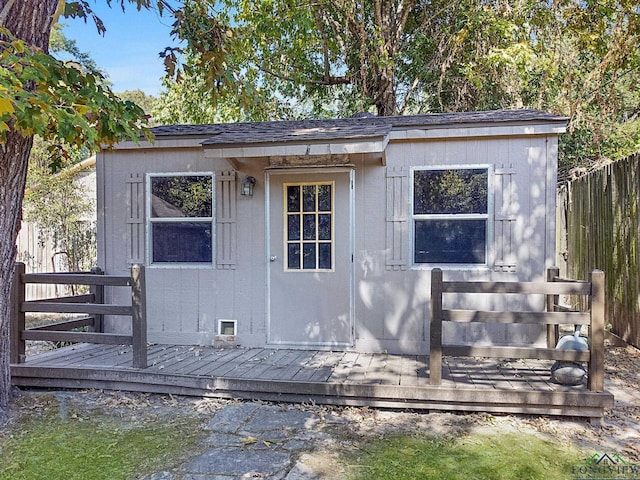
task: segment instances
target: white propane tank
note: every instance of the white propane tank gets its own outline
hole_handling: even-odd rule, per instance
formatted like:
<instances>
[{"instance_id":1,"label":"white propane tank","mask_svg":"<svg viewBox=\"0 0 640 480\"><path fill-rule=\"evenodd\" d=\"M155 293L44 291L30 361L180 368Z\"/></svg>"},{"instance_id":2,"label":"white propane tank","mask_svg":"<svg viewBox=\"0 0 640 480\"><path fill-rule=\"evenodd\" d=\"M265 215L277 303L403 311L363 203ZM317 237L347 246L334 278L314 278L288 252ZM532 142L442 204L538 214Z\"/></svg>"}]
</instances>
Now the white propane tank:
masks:
<instances>
[{"instance_id":1,"label":"white propane tank","mask_svg":"<svg viewBox=\"0 0 640 480\"><path fill-rule=\"evenodd\" d=\"M573 386L583 384L586 380L587 376L587 372L582 364L574 362L556 361L551 368L551 379L556 383ZM587 340L580 336L580 326L576 325L573 335L566 335L560 338L555 349L567 351L569 350L580 351L589 351Z\"/></svg>"}]
</instances>

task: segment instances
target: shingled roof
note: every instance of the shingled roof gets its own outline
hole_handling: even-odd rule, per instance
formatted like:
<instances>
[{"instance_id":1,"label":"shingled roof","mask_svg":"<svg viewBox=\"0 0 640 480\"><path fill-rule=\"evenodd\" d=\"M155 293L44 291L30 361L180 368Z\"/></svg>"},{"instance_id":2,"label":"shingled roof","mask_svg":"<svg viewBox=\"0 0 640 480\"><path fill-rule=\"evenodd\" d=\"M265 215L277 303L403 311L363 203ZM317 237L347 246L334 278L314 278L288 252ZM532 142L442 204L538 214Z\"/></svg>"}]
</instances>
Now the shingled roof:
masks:
<instances>
[{"instance_id":1,"label":"shingled roof","mask_svg":"<svg viewBox=\"0 0 640 480\"><path fill-rule=\"evenodd\" d=\"M200 136L208 138L201 143L205 146L218 146L238 144L274 144L278 143L350 140L385 137L392 129L427 127L436 128L453 125L517 122L538 122L566 124L567 118L535 110L495 110L491 111L427 114L423 115L385 117L361 116L343 119L283 121L210 124L198 125L171 125L154 127L152 131L157 137L170 136Z\"/></svg>"}]
</instances>

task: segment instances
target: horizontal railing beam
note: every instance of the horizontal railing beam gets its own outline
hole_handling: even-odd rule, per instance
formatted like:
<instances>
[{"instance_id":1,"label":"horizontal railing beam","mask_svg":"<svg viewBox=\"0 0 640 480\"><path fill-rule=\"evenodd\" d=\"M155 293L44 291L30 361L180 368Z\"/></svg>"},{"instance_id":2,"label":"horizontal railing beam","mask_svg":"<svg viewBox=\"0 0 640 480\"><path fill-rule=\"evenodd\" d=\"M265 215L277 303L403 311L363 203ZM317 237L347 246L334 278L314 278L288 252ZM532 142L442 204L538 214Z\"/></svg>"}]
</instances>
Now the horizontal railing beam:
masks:
<instances>
[{"instance_id":1,"label":"horizontal railing beam","mask_svg":"<svg viewBox=\"0 0 640 480\"><path fill-rule=\"evenodd\" d=\"M531 294L554 295L589 295L591 292L591 284L582 282L578 283L533 282L442 282L442 293L483 293L506 294Z\"/></svg>"},{"instance_id":2,"label":"horizontal railing beam","mask_svg":"<svg viewBox=\"0 0 640 480\"><path fill-rule=\"evenodd\" d=\"M549 281L554 282L577 283L585 284L589 284L589 282L584 280L580 280L567 278L558 276L555 276Z\"/></svg>"},{"instance_id":3,"label":"horizontal railing beam","mask_svg":"<svg viewBox=\"0 0 640 480\"><path fill-rule=\"evenodd\" d=\"M56 297L43 299L33 300L34 301L44 302L51 303L93 303L95 300L95 295L91 294L84 294L82 295L77 295L60 297Z\"/></svg>"},{"instance_id":4,"label":"horizontal railing beam","mask_svg":"<svg viewBox=\"0 0 640 480\"><path fill-rule=\"evenodd\" d=\"M529 312L507 311L482 311L468 310L450 309L442 311L442 317L443 321L463 323L490 323L513 324L563 325L566 324L579 325L587 325L591 322L589 313L579 312Z\"/></svg>"},{"instance_id":5,"label":"horizontal railing beam","mask_svg":"<svg viewBox=\"0 0 640 480\"><path fill-rule=\"evenodd\" d=\"M132 316L132 307L119 305L93 304L63 303L35 301L22 302L21 309L22 312L58 313L69 313L115 315Z\"/></svg>"},{"instance_id":6,"label":"horizontal railing beam","mask_svg":"<svg viewBox=\"0 0 640 480\"><path fill-rule=\"evenodd\" d=\"M36 327L29 328L28 331L68 331L76 328L80 328L88 326L93 327L95 319L91 316L77 319L53 323Z\"/></svg>"},{"instance_id":7,"label":"horizontal railing beam","mask_svg":"<svg viewBox=\"0 0 640 480\"><path fill-rule=\"evenodd\" d=\"M118 345L132 345L132 335L111 334L88 332L43 331L25 330L22 335L24 340L34 340L58 342L87 343Z\"/></svg>"},{"instance_id":8,"label":"horizontal railing beam","mask_svg":"<svg viewBox=\"0 0 640 480\"><path fill-rule=\"evenodd\" d=\"M60 284L83 285L125 286L131 286L131 278L127 276L99 275L91 274L74 274L52 273L30 273L21 275L21 280L26 284Z\"/></svg>"},{"instance_id":9,"label":"horizontal railing beam","mask_svg":"<svg viewBox=\"0 0 640 480\"><path fill-rule=\"evenodd\" d=\"M444 355L458 356L500 358L536 359L545 360L557 360L569 362L584 362L589 361L590 357L589 351L563 350L544 348L497 346L450 345L443 345L442 349Z\"/></svg>"}]
</instances>

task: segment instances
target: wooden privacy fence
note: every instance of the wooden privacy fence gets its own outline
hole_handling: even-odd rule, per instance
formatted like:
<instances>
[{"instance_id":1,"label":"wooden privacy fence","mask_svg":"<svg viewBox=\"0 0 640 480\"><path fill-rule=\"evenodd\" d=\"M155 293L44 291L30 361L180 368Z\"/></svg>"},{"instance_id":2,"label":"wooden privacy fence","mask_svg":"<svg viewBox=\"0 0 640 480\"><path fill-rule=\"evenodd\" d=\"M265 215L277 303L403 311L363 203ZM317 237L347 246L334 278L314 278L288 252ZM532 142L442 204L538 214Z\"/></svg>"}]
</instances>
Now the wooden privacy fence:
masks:
<instances>
[{"instance_id":1,"label":"wooden privacy fence","mask_svg":"<svg viewBox=\"0 0 640 480\"><path fill-rule=\"evenodd\" d=\"M566 255L566 277L584 278L588 272L595 268L606 271L607 320L611 325L611 332L640 349L640 152L568 182L559 189L557 207L561 252Z\"/></svg>"},{"instance_id":2,"label":"wooden privacy fence","mask_svg":"<svg viewBox=\"0 0 640 480\"><path fill-rule=\"evenodd\" d=\"M133 367L140 368L147 368L147 334L146 317L145 274L144 265L132 265L130 276L104 275L100 269L94 268L91 272L75 273L25 273L25 263L17 262L15 269L12 289L11 336L11 363L24 363L26 358L25 345L26 340L37 340L61 342L77 342L118 345L133 345ZM25 301L26 284L43 284L90 285L90 294L50 298L42 300ZM27 329L25 323L25 317L27 312L86 314L84 317ZM132 335L104 333L103 315L128 316L132 319ZM120 305L104 304L105 287L131 287L131 305ZM72 331L86 326L90 331Z\"/></svg>"},{"instance_id":3,"label":"wooden privacy fence","mask_svg":"<svg viewBox=\"0 0 640 480\"><path fill-rule=\"evenodd\" d=\"M439 269L432 270L431 283L430 381L431 385L440 385L442 377L442 355L462 356L556 360L568 362L588 362L588 389L595 392L604 392L604 319L605 305L604 272L596 270L590 273L588 282L559 278L556 267L547 270L547 282L483 282L443 281L443 272ZM443 343L442 332L443 322L471 323L532 324L547 326L547 348L531 346L480 346ZM448 293L483 294L543 294L546 299L546 311L483 311L443 308L443 296ZM588 351L554 349L558 336L558 325L589 325ZM588 297L588 311L577 311L558 305L559 295L577 295Z\"/></svg>"}]
</instances>

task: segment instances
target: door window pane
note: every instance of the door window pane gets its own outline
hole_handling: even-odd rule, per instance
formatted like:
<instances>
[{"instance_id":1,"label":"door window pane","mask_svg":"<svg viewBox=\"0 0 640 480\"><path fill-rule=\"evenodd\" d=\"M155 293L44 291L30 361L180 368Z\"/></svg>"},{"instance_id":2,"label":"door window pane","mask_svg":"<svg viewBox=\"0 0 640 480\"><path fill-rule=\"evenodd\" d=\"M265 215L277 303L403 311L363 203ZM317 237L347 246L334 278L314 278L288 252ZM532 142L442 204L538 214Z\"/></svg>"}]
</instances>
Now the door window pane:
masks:
<instances>
[{"instance_id":1,"label":"door window pane","mask_svg":"<svg viewBox=\"0 0 640 480\"><path fill-rule=\"evenodd\" d=\"M331 214L318 214L318 221L319 222L318 229L318 236L319 240L331 240L332 236L331 227L331 221L332 217Z\"/></svg>"},{"instance_id":2,"label":"door window pane","mask_svg":"<svg viewBox=\"0 0 640 480\"><path fill-rule=\"evenodd\" d=\"M303 214L303 240L316 240L316 214Z\"/></svg>"},{"instance_id":3,"label":"door window pane","mask_svg":"<svg viewBox=\"0 0 640 480\"><path fill-rule=\"evenodd\" d=\"M300 212L300 186L296 185L292 186L287 186L287 210L290 212Z\"/></svg>"},{"instance_id":4,"label":"door window pane","mask_svg":"<svg viewBox=\"0 0 640 480\"><path fill-rule=\"evenodd\" d=\"M316 243L304 243L303 246L303 269L307 270L311 269L313 270L317 268L316 255Z\"/></svg>"},{"instance_id":5,"label":"door window pane","mask_svg":"<svg viewBox=\"0 0 640 480\"><path fill-rule=\"evenodd\" d=\"M300 240L300 215L288 215L288 221L287 240L291 241Z\"/></svg>"},{"instance_id":6,"label":"door window pane","mask_svg":"<svg viewBox=\"0 0 640 480\"><path fill-rule=\"evenodd\" d=\"M311 212L316 211L316 203L317 185L304 185L303 188L303 211L307 212Z\"/></svg>"},{"instance_id":7,"label":"door window pane","mask_svg":"<svg viewBox=\"0 0 640 480\"><path fill-rule=\"evenodd\" d=\"M300 269L301 264L300 263L300 243L289 243L288 246L288 257L287 255L288 267L291 269Z\"/></svg>"},{"instance_id":8,"label":"door window pane","mask_svg":"<svg viewBox=\"0 0 640 480\"><path fill-rule=\"evenodd\" d=\"M320 269L330 269L332 266L332 260L331 243L319 243L319 251L318 260Z\"/></svg>"},{"instance_id":9,"label":"door window pane","mask_svg":"<svg viewBox=\"0 0 640 480\"><path fill-rule=\"evenodd\" d=\"M329 183L324 185L318 185L318 210L324 212L330 212L332 209L332 187Z\"/></svg>"}]
</instances>

